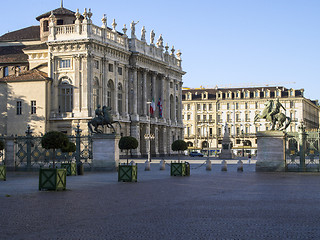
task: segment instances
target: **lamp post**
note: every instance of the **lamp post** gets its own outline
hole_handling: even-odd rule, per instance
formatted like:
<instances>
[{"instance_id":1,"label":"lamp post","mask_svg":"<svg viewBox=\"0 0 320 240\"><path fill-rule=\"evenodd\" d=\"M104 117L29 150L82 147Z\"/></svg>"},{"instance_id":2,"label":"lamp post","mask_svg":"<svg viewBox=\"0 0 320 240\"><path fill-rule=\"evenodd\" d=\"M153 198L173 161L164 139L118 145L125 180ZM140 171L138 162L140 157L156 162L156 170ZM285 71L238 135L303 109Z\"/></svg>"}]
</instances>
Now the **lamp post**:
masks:
<instances>
[{"instance_id":1,"label":"lamp post","mask_svg":"<svg viewBox=\"0 0 320 240\"><path fill-rule=\"evenodd\" d=\"M242 157L244 157L244 132L242 128L241 133L243 138L242 143Z\"/></svg>"},{"instance_id":2,"label":"lamp post","mask_svg":"<svg viewBox=\"0 0 320 240\"><path fill-rule=\"evenodd\" d=\"M149 133L151 132L151 117L150 108L149 110L149 125L147 129L147 133L144 136L145 140L149 141L148 142L148 149L147 154L148 152L148 158L147 162L151 162L151 139L152 141L155 137L154 134ZM150 106L151 102L147 102L146 105L147 103L147 112L148 110L148 106Z\"/></svg>"}]
</instances>

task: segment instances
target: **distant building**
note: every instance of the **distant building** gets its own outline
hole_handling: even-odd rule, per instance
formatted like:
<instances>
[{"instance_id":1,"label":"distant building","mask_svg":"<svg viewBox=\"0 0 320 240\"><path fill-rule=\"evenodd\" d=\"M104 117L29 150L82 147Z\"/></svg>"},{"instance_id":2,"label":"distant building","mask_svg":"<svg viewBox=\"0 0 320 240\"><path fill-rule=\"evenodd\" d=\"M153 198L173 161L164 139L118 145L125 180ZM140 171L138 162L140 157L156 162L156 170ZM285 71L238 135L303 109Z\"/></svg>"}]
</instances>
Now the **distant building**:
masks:
<instances>
[{"instance_id":1,"label":"distant building","mask_svg":"<svg viewBox=\"0 0 320 240\"><path fill-rule=\"evenodd\" d=\"M286 131L292 132L296 131L300 121L303 121L307 129L319 129L319 106L317 101L312 101L304 97L304 89L289 89L282 87L256 87L254 88L223 88L205 89L206 88L193 89L183 88L183 109L182 113L185 129L184 134L184 138L190 149L201 149L205 150L210 149L212 154L219 152L222 148L221 144L223 137L225 124L228 123L229 132L233 145L234 154L241 155L243 150L247 153L255 153L257 147L256 142L256 132L270 129L270 124L263 120L259 120L254 125L254 118L256 114L261 112L265 107L264 103L268 100L278 98L286 110L285 114L293 120Z\"/></svg>"},{"instance_id":2,"label":"distant building","mask_svg":"<svg viewBox=\"0 0 320 240\"><path fill-rule=\"evenodd\" d=\"M127 37L127 28L125 24L121 33L115 29L117 25L114 19L111 28L107 26L107 19L103 17L99 27L91 22L92 12L86 10L82 14L61 7L35 18L40 22L40 26L32 26L12 32L0 36L0 97L1 105L0 134L11 135L24 135L28 124L35 134L42 134L50 130L57 130L73 135L75 127L79 124L84 134L88 133L87 121L95 117L95 110L99 104L111 107L114 120L120 121L122 128L116 125L117 131L124 135L131 135L138 139L140 143L138 149L132 153L137 156L146 155L148 146L144 136L149 126L149 106L147 102L155 101L154 113L151 117L151 133L155 135L151 149L152 155L166 155L171 153L171 144L174 140L183 138L183 127L181 114L182 90L182 77L185 73L181 66L181 52L163 45L162 35L156 40L152 30L149 45L146 40L144 26L141 32L141 38L137 39L135 22L131 22L131 36ZM105 128L107 134L111 129Z\"/></svg>"}]
</instances>

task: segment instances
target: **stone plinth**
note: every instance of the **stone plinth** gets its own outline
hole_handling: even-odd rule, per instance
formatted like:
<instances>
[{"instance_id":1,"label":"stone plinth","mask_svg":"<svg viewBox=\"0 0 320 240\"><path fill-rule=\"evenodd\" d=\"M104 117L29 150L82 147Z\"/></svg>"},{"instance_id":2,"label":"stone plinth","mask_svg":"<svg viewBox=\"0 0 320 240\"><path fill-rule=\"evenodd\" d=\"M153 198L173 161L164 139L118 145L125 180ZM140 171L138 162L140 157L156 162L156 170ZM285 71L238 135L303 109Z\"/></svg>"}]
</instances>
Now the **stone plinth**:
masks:
<instances>
[{"instance_id":1,"label":"stone plinth","mask_svg":"<svg viewBox=\"0 0 320 240\"><path fill-rule=\"evenodd\" d=\"M114 171L116 170L119 163L119 149L118 145L120 137L120 136L113 134L95 134L92 138L92 142L93 164L93 169L95 170L106 171Z\"/></svg>"},{"instance_id":2,"label":"stone plinth","mask_svg":"<svg viewBox=\"0 0 320 240\"><path fill-rule=\"evenodd\" d=\"M257 133L257 148L258 146L257 154L256 171L258 172L267 171L271 172L278 171L285 171L285 133L281 131L265 131Z\"/></svg>"}]
</instances>

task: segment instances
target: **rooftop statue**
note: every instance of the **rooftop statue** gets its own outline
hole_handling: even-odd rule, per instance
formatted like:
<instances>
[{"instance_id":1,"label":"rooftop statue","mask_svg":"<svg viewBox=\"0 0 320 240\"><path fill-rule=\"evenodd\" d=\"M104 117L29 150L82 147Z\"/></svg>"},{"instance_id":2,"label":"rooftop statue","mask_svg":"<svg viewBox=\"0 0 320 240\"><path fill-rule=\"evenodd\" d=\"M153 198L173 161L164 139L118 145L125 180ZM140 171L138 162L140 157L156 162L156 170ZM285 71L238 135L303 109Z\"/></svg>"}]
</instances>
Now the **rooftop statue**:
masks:
<instances>
[{"instance_id":1,"label":"rooftop statue","mask_svg":"<svg viewBox=\"0 0 320 240\"><path fill-rule=\"evenodd\" d=\"M118 123L121 130L121 126L119 121L113 121L113 119L111 113L111 107L104 106L103 105L102 110L100 105L98 105L96 110L95 111L95 117L88 122L88 127L91 133L103 133L103 130L98 129L99 126L106 126L113 129L113 133L116 133L116 131L112 124L114 123ZM92 125L95 128L93 129L92 130Z\"/></svg>"},{"instance_id":2,"label":"rooftop statue","mask_svg":"<svg viewBox=\"0 0 320 240\"><path fill-rule=\"evenodd\" d=\"M135 25L136 25L140 22L138 21L136 22L132 21L131 26L131 37L134 38L135 38Z\"/></svg>"},{"instance_id":3,"label":"rooftop statue","mask_svg":"<svg viewBox=\"0 0 320 240\"><path fill-rule=\"evenodd\" d=\"M265 107L261 114L257 114L254 119L254 123L259 119L267 119L265 120L271 123L271 130L284 130L289 126L291 122L291 118L286 116L285 114L281 112L281 109L286 110L282 104L280 102L278 98L275 99L277 100L269 100L265 103Z\"/></svg>"}]
</instances>

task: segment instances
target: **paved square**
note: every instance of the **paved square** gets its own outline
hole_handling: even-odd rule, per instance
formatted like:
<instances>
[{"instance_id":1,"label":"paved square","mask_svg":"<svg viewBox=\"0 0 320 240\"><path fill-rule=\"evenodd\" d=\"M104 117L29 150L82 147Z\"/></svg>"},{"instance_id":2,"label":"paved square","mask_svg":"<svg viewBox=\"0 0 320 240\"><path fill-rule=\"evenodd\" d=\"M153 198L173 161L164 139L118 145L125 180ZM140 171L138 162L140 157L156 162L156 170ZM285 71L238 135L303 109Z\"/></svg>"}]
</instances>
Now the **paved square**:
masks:
<instances>
[{"instance_id":1,"label":"paved square","mask_svg":"<svg viewBox=\"0 0 320 240\"><path fill-rule=\"evenodd\" d=\"M8 173L7 182L0 182L0 204L1 208L0 233L1 239L189 239L320 239L319 219L320 213L320 173L256 173L253 165L244 165L244 172L240 173L236 172L236 165L228 165L228 172L220 172L221 165L213 165L213 171L206 171L204 166L191 164L191 177L171 177L169 166L163 171L159 171L159 164L151 164L151 171L144 171L144 165L139 163L138 178L138 183L129 183L117 182L117 173L93 172L86 172L84 176L67 176L67 191L56 192L44 191L38 191L38 173Z\"/></svg>"}]
</instances>

